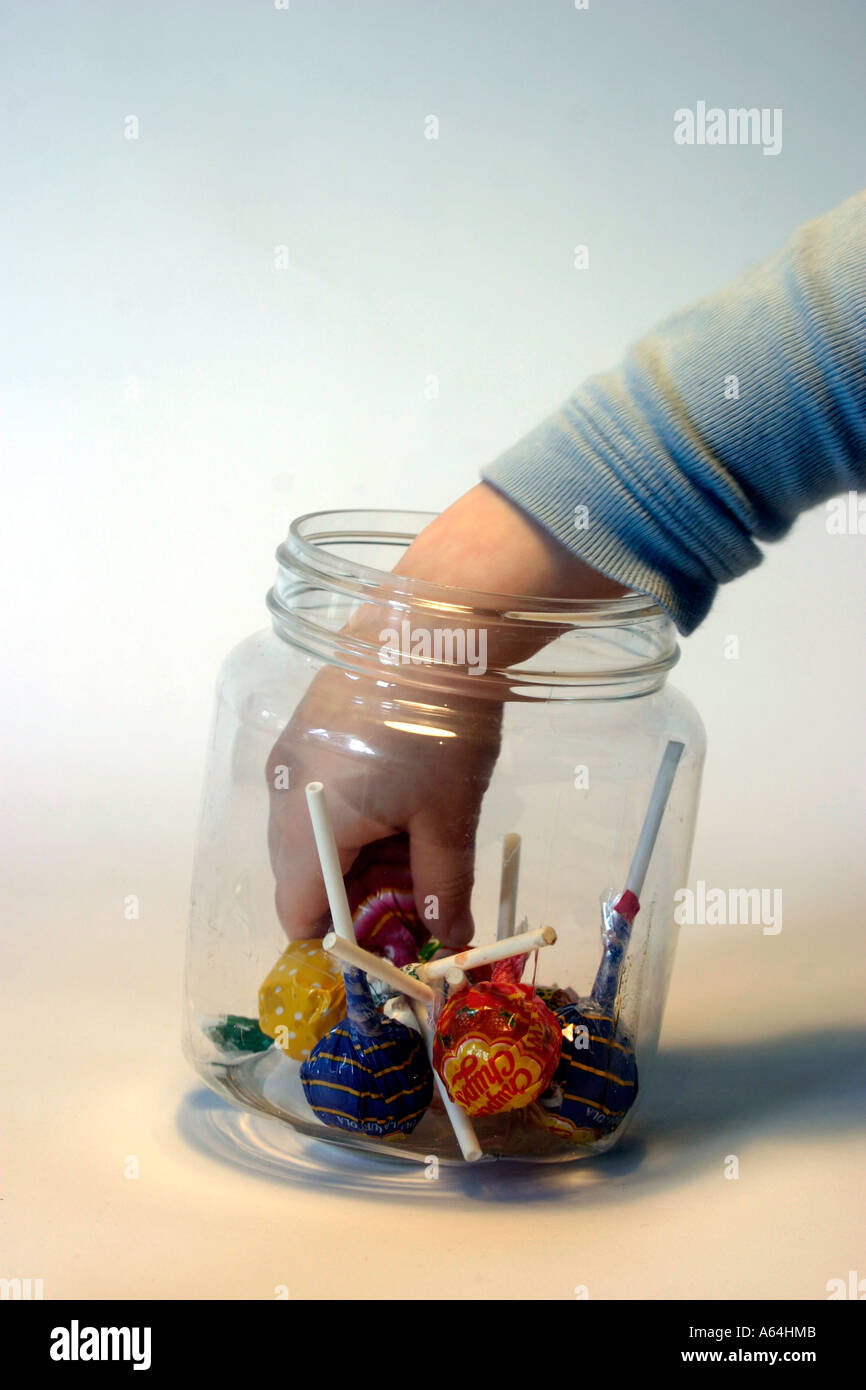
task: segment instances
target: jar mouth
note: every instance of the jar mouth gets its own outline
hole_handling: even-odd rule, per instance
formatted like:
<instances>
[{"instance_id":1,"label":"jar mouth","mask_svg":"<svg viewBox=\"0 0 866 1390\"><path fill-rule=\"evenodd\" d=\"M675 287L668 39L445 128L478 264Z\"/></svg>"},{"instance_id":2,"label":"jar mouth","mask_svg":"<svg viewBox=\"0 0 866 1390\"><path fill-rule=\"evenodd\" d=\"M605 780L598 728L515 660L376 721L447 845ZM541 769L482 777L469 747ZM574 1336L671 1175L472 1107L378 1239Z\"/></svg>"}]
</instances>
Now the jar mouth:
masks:
<instances>
[{"instance_id":1,"label":"jar mouth","mask_svg":"<svg viewBox=\"0 0 866 1390\"><path fill-rule=\"evenodd\" d=\"M310 574L349 595L381 602L403 602L441 608L443 619L456 613L496 615L519 623L543 620L614 623L666 616L658 603L649 596L632 591L620 597L568 600L457 588L403 576L355 561L350 564L327 548L331 544L410 545L420 531L436 519L436 512L389 510L323 511L305 514L292 522L287 540L279 546L275 555L280 564L303 561ZM371 526L372 519L386 519L392 530Z\"/></svg>"},{"instance_id":2,"label":"jar mouth","mask_svg":"<svg viewBox=\"0 0 866 1390\"><path fill-rule=\"evenodd\" d=\"M311 651L319 647L311 632L326 604L310 604L309 594L341 598L348 605L371 604L393 610L395 617L417 613L427 622L469 622L518 634L555 629L573 640L565 651L559 637L534 660L498 673L534 683L567 680L597 684L609 678L619 683L640 677L658 686L679 657L675 626L652 597L632 591L618 597L568 600L459 588L396 574L381 564L382 557L395 564L420 531L433 521L437 513L394 509L355 509L312 512L296 518L276 552L280 572L267 600L277 628L285 628L284 635ZM592 657L587 649L590 636L622 650L610 662ZM325 620L323 627L333 641L335 630ZM302 591L308 597L301 608L297 602Z\"/></svg>"}]
</instances>

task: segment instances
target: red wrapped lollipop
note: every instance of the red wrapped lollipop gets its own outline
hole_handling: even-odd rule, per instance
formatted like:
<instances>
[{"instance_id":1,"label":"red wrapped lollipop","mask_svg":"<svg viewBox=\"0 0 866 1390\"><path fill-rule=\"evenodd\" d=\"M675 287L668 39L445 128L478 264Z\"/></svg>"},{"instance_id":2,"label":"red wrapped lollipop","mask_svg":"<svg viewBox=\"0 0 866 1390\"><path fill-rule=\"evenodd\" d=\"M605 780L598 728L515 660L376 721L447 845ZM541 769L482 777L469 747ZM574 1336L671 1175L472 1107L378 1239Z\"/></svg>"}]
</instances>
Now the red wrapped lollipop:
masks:
<instances>
[{"instance_id":1,"label":"red wrapped lollipop","mask_svg":"<svg viewBox=\"0 0 866 1390\"><path fill-rule=\"evenodd\" d=\"M454 1101L471 1116L487 1116L528 1106L547 1089L560 1058L562 1033L555 1016L528 985L519 983L526 956L512 956L493 965L491 980L470 983L446 1003L439 1017L434 1040L434 1064Z\"/></svg>"}]
</instances>

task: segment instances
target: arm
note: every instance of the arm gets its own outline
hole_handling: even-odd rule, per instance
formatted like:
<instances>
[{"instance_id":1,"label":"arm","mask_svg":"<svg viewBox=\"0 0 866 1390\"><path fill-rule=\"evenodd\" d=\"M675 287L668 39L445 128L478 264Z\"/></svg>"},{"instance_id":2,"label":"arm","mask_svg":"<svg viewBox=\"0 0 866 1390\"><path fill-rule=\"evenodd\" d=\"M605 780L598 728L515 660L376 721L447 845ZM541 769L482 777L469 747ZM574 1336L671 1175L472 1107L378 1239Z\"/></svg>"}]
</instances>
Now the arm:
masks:
<instances>
[{"instance_id":1,"label":"arm","mask_svg":"<svg viewBox=\"0 0 866 1390\"><path fill-rule=\"evenodd\" d=\"M801 510L863 480L866 469L866 195L799 231L785 249L723 292L672 319L633 349L621 370L590 380L561 409L484 472L486 478L419 534L399 565L399 573L456 587L545 597L605 598L632 588L655 595L687 633L706 615L717 585L746 571L761 560L756 540L781 537ZM423 738L411 761L386 739L374 713L368 730L363 686L328 668L319 674L271 754L271 763L292 763L300 786L313 775L328 782L342 867L348 872L365 846L398 834L408 836L413 884L419 910L427 893L440 895L443 912L436 934L456 948L470 937L475 828L485 787L498 752L498 712L479 707L476 726L458 750ZM301 790L272 794L269 838L279 916L289 936L322 934L327 905ZM353 781L309 734L317 729L366 737L377 750L376 770ZM573 525L578 505L590 509L585 531ZM725 394L725 377L738 377L739 394ZM521 660L529 652L508 652L508 659Z\"/></svg>"},{"instance_id":2,"label":"arm","mask_svg":"<svg viewBox=\"0 0 866 1390\"><path fill-rule=\"evenodd\" d=\"M756 542L783 537L799 513L841 491L862 486L866 477L866 193L861 193L825 216L802 227L780 251L717 294L676 315L632 348L620 369L588 380L560 409L482 473L486 480L589 566L631 588L654 595L687 633L705 617L718 585L745 573L763 558ZM575 507L587 507L585 530L575 527Z\"/></svg>"},{"instance_id":3,"label":"arm","mask_svg":"<svg viewBox=\"0 0 866 1390\"><path fill-rule=\"evenodd\" d=\"M267 769L270 796L269 849L275 878L277 913L289 937L317 937L327 928L327 900L317 861L302 787L311 779L324 781L343 873L363 872L368 860L364 847L377 842L377 854L399 856L405 842L416 906L421 914L428 894L437 897L441 914L435 934L456 951L474 934L470 906L474 874L475 832L483 796L499 751L501 705L491 700L449 701L462 730L460 739L406 738L383 723L378 681L334 666L320 670L271 752ZM481 483L456 502L417 537L396 568L404 575L454 587L538 596L599 598L623 592L619 585L592 570L488 484ZM387 615L366 604L349 623L356 633L375 643ZM361 740L372 757L356 767L339 752L348 740ZM293 768L293 788L277 790L273 771L286 763ZM521 661L535 648L490 653L495 664Z\"/></svg>"}]
</instances>

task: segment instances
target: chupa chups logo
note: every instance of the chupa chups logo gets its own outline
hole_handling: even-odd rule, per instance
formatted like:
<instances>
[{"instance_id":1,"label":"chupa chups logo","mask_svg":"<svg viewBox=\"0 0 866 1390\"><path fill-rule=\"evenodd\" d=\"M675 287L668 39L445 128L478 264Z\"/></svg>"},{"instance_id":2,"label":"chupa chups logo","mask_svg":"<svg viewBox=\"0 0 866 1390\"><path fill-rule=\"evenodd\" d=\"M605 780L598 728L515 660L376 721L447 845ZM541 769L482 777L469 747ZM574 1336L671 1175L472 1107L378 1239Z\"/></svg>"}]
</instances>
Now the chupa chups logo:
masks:
<instances>
[{"instance_id":1,"label":"chupa chups logo","mask_svg":"<svg viewBox=\"0 0 866 1390\"><path fill-rule=\"evenodd\" d=\"M444 1078L450 1092L459 1105L472 1115L480 1109L487 1115L506 1108L524 1093L537 1087L541 1076L541 1066L537 1060L504 1041L490 1047L489 1041L481 1035L467 1034L461 1040L454 1054L444 1060ZM479 1048L487 1055L483 1061L478 1054Z\"/></svg>"}]
</instances>

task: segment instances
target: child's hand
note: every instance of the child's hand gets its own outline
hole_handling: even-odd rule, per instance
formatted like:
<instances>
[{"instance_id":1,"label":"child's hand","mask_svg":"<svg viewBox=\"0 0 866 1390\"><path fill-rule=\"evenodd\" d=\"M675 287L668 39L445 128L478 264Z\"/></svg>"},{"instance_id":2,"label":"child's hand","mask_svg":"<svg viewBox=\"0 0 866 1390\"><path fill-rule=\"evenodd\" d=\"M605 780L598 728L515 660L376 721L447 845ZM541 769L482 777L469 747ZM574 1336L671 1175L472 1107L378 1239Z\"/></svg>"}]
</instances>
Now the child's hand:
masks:
<instances>
[{"instance_id":1,"label":"child's hand","mask_svg":"<svg viewBox=\"0 0 866 1390\"><path fill-rule=\"evenodd\" d=\"M344 874L365 845L406 831L416 909L438 937L457 949L473 936L469 904L473 885L475 832L482 798L498 753L502 706L493 700L449 702L450 709L432 716L412 707L419 690L390 684L385 690L373 678L350 676L335 667L320 671L268 759L270 798L269 848L276 881L276 908L284 928L291 938L321 935L327 904L303 789L312 779L323 782ZM291 768L290 788L278 790L280 766ZM436 898L434 918L425 910L431 895ZM388 720L403 727L389 729Z\"/></svg>"},{"instance_id":2,"label":"child's hand","mask_svg":"<svg viewBox=\"0 0 866 1390\"><path fill-rule=\"evenodd\" d=\"M416 907L422 920L430 921L424 904L431 895L439 903L434 935L456 949L471 938L473 929L469 906L473 881L475 835L482 799L498 754L502 714L500 701L482 694L483 676L479 676L479 697L438 697L434 711L417 707L424 697L423 687L400 683L394 668L387 666L387 687L374 678L328 666L319 673L269 756L267 770L270 793L269 850L275 876L277 913L289 937L321 935L328 907L303 790L311 780L323 782L344 874L364 846L402 832L407 834ZM603 597L624 591L581 563L487 484L478 485L419 534L397 568L401 575L468 590L553 597ZM488 650L488 665L499 668L526 659L536 647L510 637L496 650ZM377 642L382 614L361 614L349 626L373 623L367 639ZM281 790L279 768L290 768L290 787Z\"/></svg>"}]
</instances>

